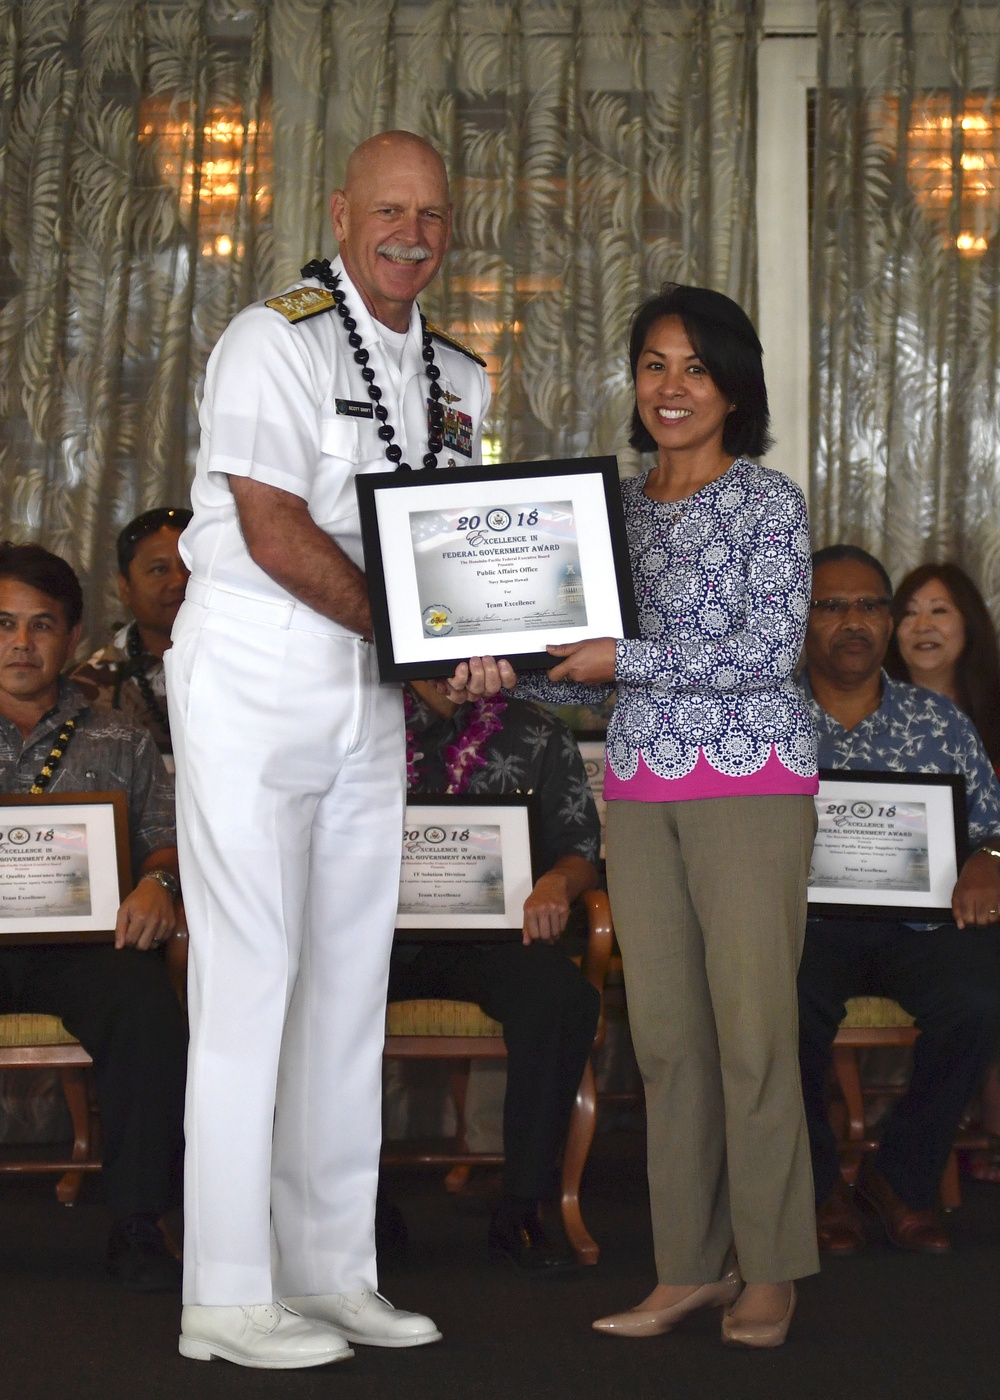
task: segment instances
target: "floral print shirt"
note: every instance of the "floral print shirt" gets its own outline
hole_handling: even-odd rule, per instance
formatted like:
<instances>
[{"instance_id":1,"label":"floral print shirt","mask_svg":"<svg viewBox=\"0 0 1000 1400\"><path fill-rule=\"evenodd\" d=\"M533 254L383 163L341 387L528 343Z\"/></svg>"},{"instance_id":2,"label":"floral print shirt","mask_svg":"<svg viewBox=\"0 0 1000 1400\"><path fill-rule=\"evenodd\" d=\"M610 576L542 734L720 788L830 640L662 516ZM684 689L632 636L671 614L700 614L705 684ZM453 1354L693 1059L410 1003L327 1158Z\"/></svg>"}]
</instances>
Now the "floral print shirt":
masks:
<instances>
[{"instance_id":1,"label":"floral print shirt","mask_svg":"<svg viewBox=\"0 0 1000 1400\"><path fill-rule=\"evenodd\" d=\"M1000 786L971 719L948 698L930 690L892 679L882 672L882 702L878 709L850 730L844 729L812 696L807 674L799 682L809 705L818 740L819 763L822 768L876 771L961 774L964 778L970 844L973 848L1000 835Z\"/></svg>"},{"instance_id":2,"label":"floral print shirt","mask_svg":"<svg viewBox=\"0 0 1000 1400\"><path fill-rule=\"evenodd\" d=\"M685 779L703 756L716 772L740 780L759 773L773 756L800 781L816 774L815 744L809 710L793 678L808 619L811 578L810 543L805 502L801 490L785 475L739 458L724 475L685 500L665 505L645 495L646 475L623 482L622 493L642 636L617 642L616 671L617 702L608 729L608 765L616 778L627 781L637 774L640 756L656 779ZM533 673L518 683L518 692L557 703L598 703L614 688L549 683L543 673Z\"/></svg>"},{"instance_id":3,"label":"floral print shirt","mask_svg":"<svg viewBox=\"0 0 1000 1400\"><path fill-rule=\"evenodd\" d=\"M562 855L577 855L597 865L600 841L600 823L584 764L573 736L557 718L523 701L508 701L501 729L490 737L482 755L486 762L475 770L466 789L472 795L535 794L538 804L539 868L549 870ZM430 794L444 793L449 786L444 753L462 733L469 707L463 705L449 721L436 714L418 696L410 725L418 747L412 791Z\"/></svg>"},{"instance_id":4,"label":"floral print shirt","mask_svg":"<svg viewBox=\"0 0 1000 1400\"><path fill-rule=\"evenodd\" d=\"M60 679L57 706L42 718L26 741L14 723L0 715L0 793L27 793L49 754L64 722L75 717L77 728L47 790L55 794L122 790L127 798L130 847L134 874L153 851L176 846L173 782L147 730L120 713L90 707L83 692L69 680Z\"/></svg>"}]
</instances>

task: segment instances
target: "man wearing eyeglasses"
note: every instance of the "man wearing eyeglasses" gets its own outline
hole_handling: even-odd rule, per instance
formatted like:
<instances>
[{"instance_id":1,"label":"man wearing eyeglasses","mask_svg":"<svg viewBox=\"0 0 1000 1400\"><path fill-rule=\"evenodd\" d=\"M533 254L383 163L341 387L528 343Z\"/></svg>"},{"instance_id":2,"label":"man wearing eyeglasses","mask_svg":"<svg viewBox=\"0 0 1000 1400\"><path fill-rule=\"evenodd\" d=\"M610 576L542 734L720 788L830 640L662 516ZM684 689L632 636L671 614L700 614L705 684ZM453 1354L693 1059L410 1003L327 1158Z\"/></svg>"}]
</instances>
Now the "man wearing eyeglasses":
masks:
<instances>
[{"instance_id":1,"label":"man wearing eyeglasses","mask_svg":"<svg viewBox=\"0 0 1000 1400\"><path fill-rule=\"evenodd\" d=\"M891 997L915 1018L919 1030L909 1087L884 1123L878 1152L862 1161L855 1194L879 1219L891 1244L912 1251L942 1254L952 1246L935 1210L941 1176L963 1111L979 1083L1000 1037L1000 786L972 723L950 700L932 691L889 679L882 667L892 629L890 579L878 560L854 546L834 545L813 555L813 588L802 681L816 728L820 768L960 774L965 782L971 852L960 873L951 898L955 923L927 927L890 919L809 919L799 975L800 1061L816 1191L819 1245L827 1253L850 1254L865 1245L864 1221L839 1174L836 1143L827 1117L826 1096L832 1044L848 998L864 994Z\"/></svg>"}]
</instances>

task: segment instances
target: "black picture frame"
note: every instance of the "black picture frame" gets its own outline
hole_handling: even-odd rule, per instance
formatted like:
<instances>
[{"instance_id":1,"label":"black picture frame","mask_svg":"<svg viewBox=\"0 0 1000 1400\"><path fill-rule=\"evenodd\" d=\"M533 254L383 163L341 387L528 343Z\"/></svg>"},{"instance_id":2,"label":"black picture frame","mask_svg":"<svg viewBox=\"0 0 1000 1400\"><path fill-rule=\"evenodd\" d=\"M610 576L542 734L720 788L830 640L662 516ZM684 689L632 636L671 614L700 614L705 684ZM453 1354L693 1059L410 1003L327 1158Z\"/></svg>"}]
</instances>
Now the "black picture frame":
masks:
<instances>
[{"instance_id":1,"label":"black picture frame","mask_svg":"<svg viewBox=\"0 0 1000 1400\"><path fill-rule=\"evenodd\" d=\"M855 891L859 897L855 900L837 899L832 890L822 893L810 882L808 894L809 918L901 920L917 923L952 922L951 891L968 854L967 802L963 776L954 774L824 769L820 771L820 790L816 798L818 815L823 803L833 800L828 784L854 789L846 798L846 802L878 807L878 801L887 788L913 789L914 800L919 789L950 792L949 818L928 823L928 850L943 839L951 843L943 854L939 847L929 857L939 874L931 873L931 881L938 884L942 896L947 883L948 902L930 904L909 900L897 890L885 890L885 902L872 898L870 890L860 881ZM944 873L953 867L953 877Z\"/></svg>"},{"instance_id":2,"label":"black picture frame","mask_svg":"<svg viewBox=\"0 0 1000 1400\"><path fill-rule=\"evenodd\" d=\"M529 859L528 869L522 873L522 883L529 893L539 875L539 820L537 804L532 795L518 792L499 796L484 795L408 793L406 804L407 823L404 827L404 863L407 857L405 833L409 829L409 813L421 809L448 809L453 815L451 820L456 823L463 819L463 813L470 812L481 814L496 810L522 812ZM491 925L478 924L474 926L458 923L443 925L430 917L423 923L410 922L411 917L415 920L420 916L407 916L403 924L398 914L394 940L401 943L442 942L485 942L522 941L522 926L519 921L516 927L498 921Z\"/></svg>"},{"instance_id":3,"label":"black picture frame","mask_svg":"<svg viewBox=\"0 0 1000 1400\"><path fill-rule=\"evenodd\" d=\"M596 598L603 617L608 607L607 588L613 578L619 625L612 630L583 628L579 640L603 635L639 636L638 619L616 457L608 456L413 472L362 473L355 478L376 652L382 682L450 676L458 662L484 652L473 644L472 636L426 640L426 657L409 661L399 656L400 641L394 636L386 571L386 550L400 550L399 541L390 544L382 539L377 502L380 493L403 490L440 491L455 486L487 485L493 490L508 481L515 485L528 481L571 476L598 477L602 484L611 577L582 582L587 597ZM493 647L494 654L505 656L516 670L547 668L556 662L536 640L533 645L516 644ZM541 632L509 633L511 639L540 636ZM409 614L414 600L411 593Z\"/></svg>"}]
</instances>

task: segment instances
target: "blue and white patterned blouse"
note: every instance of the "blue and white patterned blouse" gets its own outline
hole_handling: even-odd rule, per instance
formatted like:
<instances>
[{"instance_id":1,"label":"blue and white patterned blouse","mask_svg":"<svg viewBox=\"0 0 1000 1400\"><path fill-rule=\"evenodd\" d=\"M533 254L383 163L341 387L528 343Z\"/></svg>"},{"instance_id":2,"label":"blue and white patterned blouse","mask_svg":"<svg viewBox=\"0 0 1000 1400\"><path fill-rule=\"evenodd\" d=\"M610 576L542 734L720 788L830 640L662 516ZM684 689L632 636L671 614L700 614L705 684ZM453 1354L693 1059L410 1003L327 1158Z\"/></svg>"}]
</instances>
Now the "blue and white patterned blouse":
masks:
<instances>
[{"instance_id":1,"label":"blue and white patterned blouse","mask_svg":"<svg viewBox=\"0 0 1000 1400\"><path fill-rule=\"evenodd\" d=\"M793 678L808 619L811 577L810 543L805 502L801 490L785 475L739 458L726 473L685 500L665 505L645 495L646 474L623 482L622 493L640 623L641 638L617 642L616 673L617 702L609 726L606 796L649 800L759 792L815 791L815 744L809 711ZM603 700L615 686L551 685L540 672L518 684L518 692L558 703L594 703ZM767 767L769 787L758 776Z\"/></svg>"},{"instance_id":2,"label":"blue and white patterned blouse","mask_svg":"<svg viewBox=\"0 0 1000 1400\"><path fill-rule=\"evenodd\" d=\"M866 771L961 774L965 783L970 844L974 847L1000 834L1000 785L971 719L948 698L927 689L891 679L882 672L883 693L880 708L847 731L813 698L807 675L800 682L811 711L817 735L820 767Z\"/></svg>"}]
</instances>

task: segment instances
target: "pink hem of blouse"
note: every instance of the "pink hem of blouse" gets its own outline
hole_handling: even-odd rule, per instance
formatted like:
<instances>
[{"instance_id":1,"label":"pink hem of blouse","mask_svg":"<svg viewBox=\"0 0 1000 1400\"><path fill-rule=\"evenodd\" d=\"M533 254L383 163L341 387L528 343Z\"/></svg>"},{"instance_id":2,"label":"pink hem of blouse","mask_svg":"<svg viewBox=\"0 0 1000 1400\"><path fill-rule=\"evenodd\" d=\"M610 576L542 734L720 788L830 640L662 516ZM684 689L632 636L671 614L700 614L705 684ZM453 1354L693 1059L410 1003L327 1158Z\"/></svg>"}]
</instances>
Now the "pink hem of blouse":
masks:
<instances>
[{"instance_id":1,"label":"pink hem of blouse","mask_svg":"<svg viewBox=\"0 0 1000 1400\"><path fill-rule=\"evenodd\" d=\"M646 802L678 801L737 796L784 795L814 795L818 790L818 775L805 777L790 770L782 762L772 746L771 754L763 767L750 775L728 775L715 770L701 749L694 768L681 778L665 779L651 772L640 751L636 774L630 779L619 779L608 765L605 772L604 800L624 800Z\"/></svg>"}]
</instances>

